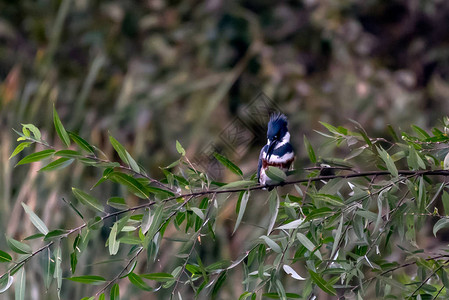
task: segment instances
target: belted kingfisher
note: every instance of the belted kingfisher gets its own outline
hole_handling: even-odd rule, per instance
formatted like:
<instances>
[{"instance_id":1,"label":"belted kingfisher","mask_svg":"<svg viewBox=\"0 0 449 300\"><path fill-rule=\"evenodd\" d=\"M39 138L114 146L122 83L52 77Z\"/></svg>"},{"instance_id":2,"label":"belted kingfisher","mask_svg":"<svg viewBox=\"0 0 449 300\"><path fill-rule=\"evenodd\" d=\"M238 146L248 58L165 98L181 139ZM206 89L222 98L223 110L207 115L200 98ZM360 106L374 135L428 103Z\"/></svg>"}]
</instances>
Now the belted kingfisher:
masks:
<instances>
[{"instance_id":1,"label":"belted kingfisher","mask_svg":"<svg viewBox=\"0 0 449 300\"><path fill-rule=\"evenodd\" d=\"M294 160L294 151L292 146L290 143L290 134L287 127L288 123L287 118L284 114L276 113L271 115L270 119L268 123L267 138L268 140L266 145L262 149L259 156L258 169L257 174L258 182L262 185L269 185L273 183L271 179L267 176L265 172L268 168L270 166L278 167L286 173Z\"/></svg>"}]
</instances>

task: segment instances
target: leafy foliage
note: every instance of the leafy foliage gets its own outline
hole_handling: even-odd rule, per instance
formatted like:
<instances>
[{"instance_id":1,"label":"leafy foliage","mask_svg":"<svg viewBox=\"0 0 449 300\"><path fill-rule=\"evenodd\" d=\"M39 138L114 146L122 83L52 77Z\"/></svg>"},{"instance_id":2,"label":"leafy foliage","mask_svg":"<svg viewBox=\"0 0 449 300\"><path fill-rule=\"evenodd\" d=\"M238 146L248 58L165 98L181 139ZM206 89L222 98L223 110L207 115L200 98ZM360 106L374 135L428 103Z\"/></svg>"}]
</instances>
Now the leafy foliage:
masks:
<instances>
[{"instance_id":1,"label":"leafy foliage","mask_svg":"<svg viewBox=\"0 0 449 300\"><path fill-rule=\"evenodd\" d=\"M77 161L102 170L102 175L93 190L112 183L125 188L122 196L104 195L99 199L76 187L72 188L74 202L65 202L84 222L79 227L50 230L34 210L22 202L22 206L39 233L20 241L8 236L7 243L11 253L0 250L0 263L7 264L7 271L0 276L0 286L2 293L9 288L13 277L17 298L23 299L26 287L25 265L36 255L42 256L44 281L47 289L54 279L58 293L63 293L65 280L83 284L100 285L99 289L87 299L103 299L108 291L111 299L120 299L120 282L126 278L138 291L154 293L169 292L172 299L179 297L181 289L191 288L191 294L219 297L237 267L243 274L240 299L254 298L260 295L267 298L304 299L322 293L343 298L422 298L445 299L449 294L449 282L446 269L449 258L445 247L431 254L417 238L417 233L430 225L436 238L448 227L449 198L445 178L449 173L443 165L448 150L437 146L447 141L448 121L444 121L442 130L435 128L431 134L416 126L411 126L416 136L403 131L401 140L388 141L382 138L370 138L360 124L354 122L356 131L323 123L328 132L322 133L339 147L348 146L351 154L344 159L336 158L331 160L344 164L345 168L333 168L338 174L320 175L325 167L309 168L307 178L288 180L285 173L276 168L267 169L267 175L279 183L275 190L267 192L237 166L219 153L214 157L239 178L238 182L216 183L190 162L183 147L177 141L176 148L181 156L175 165L164 169L165 179L159 180L149 177L120 142L111 136L109 140L123 163L99 157L93 147L80 137L66 132L55 111L55 128L64 146L69 144L66 138L71 137L88 155L72 150L56 150L41 139L39 128L29 124L23 125L23 133L19 140L52 148L26 155L17 165L57 158L43 168L47 171L60 171ZM203 261L201 253L205 244L219 243L217 236L219 229L218 219L223 203L236 197L236 213L233 233L244 228L248 202L266 200L268 219L258 237L248 241L246 249L239 249L235 259L210 262ZM92 233L100 230L109 232L105 244L111 257L123 257L126 263L119 273L111 275L74 274ZM152 273L142 273L142 265L154 267L168 239L181 245L171 268ZM307 153L312 162L324 162L308 140L304 138ZM61 241L74 237L70 253L63 252ZM399 248L402 260L391 260L388 255ZM72 276L63 279L64 267L70 264ZM31 240L39 240L44 244L39 249L29 244ZM15 156L25 149L23 142L14 151ZM165 237L168 230L177 232L175 236ZM414 270L405 272L406 266Z\"/></svg>"}]
</instances>

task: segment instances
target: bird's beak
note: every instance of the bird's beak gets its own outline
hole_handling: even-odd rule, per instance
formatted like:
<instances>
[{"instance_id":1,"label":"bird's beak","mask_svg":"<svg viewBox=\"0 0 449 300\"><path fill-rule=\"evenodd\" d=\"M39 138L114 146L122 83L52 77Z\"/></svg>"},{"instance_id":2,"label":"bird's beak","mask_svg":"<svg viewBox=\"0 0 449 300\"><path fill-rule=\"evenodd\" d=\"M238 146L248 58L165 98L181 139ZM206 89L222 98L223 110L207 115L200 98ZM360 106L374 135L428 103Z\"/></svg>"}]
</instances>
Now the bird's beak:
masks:
<instances>
[{"instance_id":1,"label":"bird's beak","mask_svg":"<svg viewBox=\"0 0 449 300\"><path fill-rule=\"evenodd\" d=\"M278 142L278 140L274 139L270 142L267 153L267 158L269 159L271 156L274 149Z\"/></svg>"}]
</instances>

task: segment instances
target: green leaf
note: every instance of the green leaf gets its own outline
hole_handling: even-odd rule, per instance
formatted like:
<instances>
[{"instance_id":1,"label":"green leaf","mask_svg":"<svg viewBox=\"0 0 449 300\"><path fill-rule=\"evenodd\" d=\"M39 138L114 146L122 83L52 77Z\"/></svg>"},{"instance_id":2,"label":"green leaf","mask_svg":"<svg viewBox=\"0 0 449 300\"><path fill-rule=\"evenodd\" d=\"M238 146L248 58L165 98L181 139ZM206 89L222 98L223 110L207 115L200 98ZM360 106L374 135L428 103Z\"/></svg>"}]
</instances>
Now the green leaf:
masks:
<instances>
[{"instance_id":1,"label":"green leaf","mask_svg":"<svg viewBox=\"0 0 449 300\"><path fill-rule=\"evenodd\" d=\"M241 199L239 207L237 208L238 212L238 216L234 227L233 233L233 235L239 226L243 217L249 198L250 193L249 191L245 191L242 196Z\"/></svg>"},{"instance_id":2,"label":"green leaf","mask_svg":"<svg viewBox=\"0 0 449 300\"><path fill-rule=\"evenodd\" d=\"M105 300L105 296L106 297L104 293L102 293L101 295L100 293L98 300ZM96 297L90 297L93 298L92 300L96 299L94 298Z\"/></svg>"},{"instance_id":3,"label":"green leaf","mask_svg":"<svg viewBox=\"0 0 449 300\"><path fill-rule=\"evenodd\" d=\"M129 166L130 166L132 170L138 173L140 172L140 168L136 162L123 146L113 137L109 135L110 141L111 143L114 148L123 162L124 162Z\"/></svg>"},{"instance_id":4,"label":"green leaf","mask_svg":"<svg viewBox=\"0 0 449 300\"><path fill-rule=\"evenodd\" d=\"M126 203L124 198L120 197L111 197L107 202L108 205L114 208L121 210L127 209L128 207L128 205Z\"/></svg>"},{"instance_id":5,"label":"green leaf","mask_svg":"<svg viewBox=\"0 0 449 300\"><path fill-rule=\"evenodd\" d=\"M325 217L330 215L334 213L334 212L335 211L328 207L324 207L316 209L315 209L310 212L306 217L306 221L308 221L316 219Z\"/></svg>"},{"instance_id":6,"label":"green leaf","mask_svg":"<svg viewBox=\"0 0 449 300\"><path fill-rule=\"evenodd\" d=\"M239 181L235 181L222 186L217 189L220 190L224 190L233 188L246 187L250 186L255 185L255 181L241 180Z\"/></svg>"},{"instance_id":7,"label":"green leaf","mask_svg":"<svg viewBox=\"0 0 449 300\"><path fill-rule=\"evenodd\" d=\"M53 107L53 119L55 128L58 135L61 140L67 147L70 146L70 140L69 136L60 120L60 119L54 106Z\"/></svg>"},{"instance_id":8,"label":"green leaf","mask_svg":"<svg viewBox=\"0 0 449 300\"><path fill-rule=\"evenodd\" d=\"M278 215L279 209L279 205L280 201L278 196L276 190L274 190L270 192L269 201L268 199L269 204L270 218L267 230L267 231L268 236L271 232L275 224Z\"/></svg>"},{"instance_id":9,"label":"green leaf","mask_svg":"<svg viewBox=\"0 0 449 300\"><path fill-rule=\"evenodd\" d=\"M51 252L49 248L47 248L45 257L44 255L42 256L43 262L43 268L44 285L47 291L53 279L54 272L55 266L55 261L52 256Z\"/></svg>"},{"instance_id":10,"label":"green leaf","mask_svg":"<svg viewBox=\"0 0 449 300\"><path fill-rule=\"evenodd\" d=\"M57 156L69 158L80 158L84 156L80 153L80 152L72 150L62 150L58 151L53 155Z\"/></svg>"},{"instance_id":11,"label":"green leaf","mask_svg":"<svg viewBox=\"0 0 449 300\"><path fill-rule=\"evenodd\" d=\"M100 285L106 282L106 281L103 277L99 276L91 275L82 275L84 276L80 276L65 278L66 279L72 281L81 283L85 284Z\"/></svg>"},{"instance_id":12,"label":"green leaf","mask_svg":"<svg viewBox=\"0 0 449 300\"><path fill-rule=\"evenodd\" d=\"M103 205L101 205L97 199L81 190L72 187L72 191L75 197L83 204L95 210L97 210L104 213L104 209Z\"/></svg>"},{"instance_id":13,"label":"green leaf","mask_svg":"<svg viewBox=\"0 0 449 300\"><path fill-rule=\"evenodd\" d=\"M41 139L41 135L40 131L35 125L31 124L22 124L23 128L25 128L29 130L33 133L35 140L40 141Z\"/></svg>"},{"instance_id":14,"label":"green leaf","mask_svg":"<svg viewBox=\"0 0 449 300\"><path fill-rule=\"evenodd\" d=\"M7 253L3 251L0 250L0 262L8 262L12 261L12 257Z\"/></svg>"},{"instance_id":15,"label":"green leaf","mask_svg":"<svg viewBox=\"0 0 449 300\"><path fill-rule=\"evenodd\" d=\"M227 272L222 272L217 279L217 280L212 290L212 299L216 299L216 297L220 289L223 285L226 280L227 274Z\"/></svg>"},{"instance_id":16,"label":"green leaf","mask_svg":"<svg viewBox=\"0 0 449 300\"><path fill-rule=\"evenodd\" d=\"M336 206L343 206L344 204L343 200L339 197L334 195L324 194L316 194L312 196L314 197L313 198L320 201L323 201L329 204Z\"/></svg>"},{"instance_id":17,"label":"green leaf","mask_svg":"<svg viewBox=\"0 0 449 300\"><path fill-rule=\"evenodd\" d=\"M179 154L182 154L180 155L184 156L186 155L186 151L185 150L182 146L178 140L176 142L176 148Z\"/></svg>"},{"instance_id":18,"label":"green leaf","mask_svg":"<svg viewBox=\"0 0 449 300\"><path fill-rule=\"evenodd\" d=\"M285 181L287 177L285 173L286 172L284 172L278 168L277 167L269 166L267 170L265 171L267 176L272 180L276 182L281 182Z\"/></svg>"},{"instance_id":19,"label":"green leaf","mask_svg":"<svg viewBox=\"0 0 449 300\"><path fill-rule=\"evenodd\" d=\"M389 154L383 149L380 147L376 147L378 151L379 154L386 165L387 168L393 177L398 177L398 171L395 165L393 160Z\"/></svg>"},{"instance_id":20,"label":"green leaf","mask_svg":"<svg viewBox=\"0 0 449 300\"><path fill-rule=\"evenodd\" d=\"M310 143L305 134L304 136L304 145L308 154L309 158L312 163L316 163L317 161L316 156L311 144Z\"/></svg>"},{"instance_id":21,"label":"green leaf","mask_svg":"<svg viewBox=\"0 0 449 300\"><path fill-rule=\"evenodd\" d=\"M234 173L238 175L243 176L243 173L240 168L231 161L222 155L218 153L213 153L214 157L224 166Z\"/></svg>"},{"instance_id":22,"label":"green leaf","mask_svg":"<svg viewBox=\"0 0 449 300\"><path fill-rule=\"evenodd\" d=\"M9 158L10 159L17 155L18 154L23 150L28 147L28 146L32 144L32 142L23 142L19 144L15 149Z\"/></svg>"},{"instance_id":23,"label":"green leaf","mask_svg":"<svg viewBox=\"0 0 449 300\"><path fill-rule=\"evenodd\" d=\"M49 231L47 227L43 221L35 214L29 206L22 202L23 203L21 203L25 211L29 216L32 223L40 232L46 235Z\"/></svg>"},{"instance_id":24,"label":"green leaf","mask_svg":"<svg viewBox=\"0 0 449 300\"><path fill-rule=\"evenodd\" d=\"M58 245L54 251L55 263L55 268L53 276L56 280L57 282L58 298L59 298L62 285L62 271L61 264L62 260L61 253L61 249L59 245Z\"/></svg>"},{"instance_id":25,"label":"green leaf","mask_svg":"<svg viewBox=\"0 0 449 300\"><path fill-rule=\"evenodd\" d=\"M445 191L443 191L442 197L442 201L444 210L444 214L447 216L449 216L449 194Z\"/></svg>"},{"instance_id":26,"label":"green leaf","mask_svg":"<svg viewBox=\"0 0 449 300\"><path fill-rule=\"evenodd\" d=\"M38 233L34 234L23 239L26 240L31 240L40 238L45 237L45 235L41 233Z\"/></svg>"},{"instance_id":27,"label":"green leaf","mask_svg":"<svg viewBox=\"0 0 449 300\"><path fill-rule=\"evenodd\" d=\"M1 277L0 278L0 294L6 292L10 287L13 283L14 279L8 272Z\"/></svg>"},{"instance_id":28,"label":"green leaf","mask_svg":"<svg viewBox=\"0 0 449 300\"><path fill-rule=\"evenodd\" d=\"M120 242L116 240L117 233L117 223L119 222L115 222L113 226L110 233L108 241L109 243L109 251L110 255L116 255L119 249L120 243Z\"/></svg>"},{"instance_id":29,"label":"green leaf","mask_svg":"<svg viewBox=\"0 0 449 300\"><path fill-rule=\"evenodd\" d=\"M147 248L157 232L162 222L163 218L163 205L158 205L155 209L153 214L152 215L152 221L149 229L147 233L146 234L144 242L144 247Z\"/></svg>"},{"instance_id":30,"label":"green leaf","mask_svg":"<svg viewBox=\"0 0 449 300\"><path fill-rule=\"evenodd\" d=\"M275 252L278 253L282 253L282 250L280 246L275 242L267 236L263 235L260 238L264 240L264 241L267 245L269 247Z\"/></svg>"},{"instance_id":31,"label":"green leaf","mask_svg":"<svg viewBox=\"0 0 449 300\"><path fill-rule=\"evenodd\" d=\"M336 290L333 287L333 286L327 283L320 275L316 273L311 270L309 270L309 272L314 283L318 285L323 291L331 295L337 296Z\"/></svg>"},{"instance_id":32,"label":"green leaf","mask_svg":"<svg viewBox=\"0 0 449 300\"><path fill-rule=\"evenodd\" d=\"M191 207L193 208L190 208L193 212L194 213L201 219L204 220L205 217L203 211L200 209L196 207Z\"/></svg>"},{"instance_id":33,"label":"green leaf","mask_svg":"<svg viewBox=\"0 0 449 300\"><path fill-rule=\"evenodd\" d=\"M161 282L166 282L171 280L174 279L173 275L168 273L150 273L148 274L141 274L140 276L147 279L156 281Z\"/></svg>"},{"instance_id":34,"label":"green leaf","mask_svg":"<svg viewBox=\"0 0 449 300\"><path fill-rule=\"evenodd\" d=\"M86 141L76 134L72 132L68 132L68 133L70 137L79 147L87 152L94 154L94 148Z\"/></svg>"},{"instance_id":35,"label":"green leaf","mask_svg":"<svg viewBox=\"0 0 449 300\"><path fill-rule=\"evenodd\" d=\"M313 243L303 234L298 232L297 235L297 237L300 243L306 247L307 249L321 260L323 259L320 252L319 251Z\"/></svg>"},{"instance_id":36,"label":"green leaf","mask_svg":"<svg viewBox=\"0 0 449 300\"><path fill-rule=\"evenodd\" d=\"M344 221L344 217L342 213L339 224L337 231L335 235L331 253L330 258L330 259L334 259L334 256L337 250L342 234L342 230Z\"/></svg>"},{"instance_id":37,"label":"green leaf","mask_svg":"<svg viewBox=\"0 0 449 300\"><path fill-rule=\"evenodd\" d=\"M68 158L62 157L64 158L60 158L48 164L44 167L39 170L40 171L52 171L62 169L70 165L74 160L75 159Z\"/></svg>"},{"instance_id":38,"label":"green leaf","mask_svg":"<svg viewBox=\"0 0 449 300\"><path fill-rule=\"evenodd\" d=\"M29 245L26 244L18 241L12 238L8 237L6 237L9 248L13 251L20 254L30 254L32 251Z\"/></svg>"},{"instance_id":39,"label":"green leaf","mask_svg":"<svg viewBox=\"0 0 449 300\"><path fill-rule=\"evenodd\" d=\"M132 272L128 274L128 278L131 283L135 286L142 290L147 291L152 291L153 289L148 284L144 282L140 276Z\"/></svg>"},{"instance_id":40,"label":"green leaf","mask_svg":"<svg viewBox=\"0 0 449 300\"><path fill-rule=\"evenodd\" d=\"M449 219L445 218L441 218L443 219L438 220L435 224L433 228L433 233L436 238L436 233L443 228L448 227L449 227Z\"/></svg>"},{"instance_id":41,"label":"green leaf","mask_svg":"<svg viewBox=\"0 0 449 300\"><path fill-rule=\"evenodd\" d=\"M123 173L119 172L113 172L108 175L107 174L107 178L113 181L124 185L132 192L137 196L143 199L147 199L148 198L148 194L144 186L138 181L133 177Z\"/></svg>"},{"instance_id":42,"label":"green leaf","mask_svg":"<svg viewBox=\"0 0 449 300\"><path fill-rule=\"evenodd\" d=\"M33 153L25 157L16 164L16 166L34 162L42 160L51 156L55 153L55 150L50 149L46 149L48 150L45 150Z\"/></svg>"},{"instance_id":43,"label":"green leaf","mask_svg":"<svg viewBox=\"0 0 449 300\"><path fill-rule=\"evenodd\" d=\"M110 293L110 300L118 300L120 299L120 295L119 286L116 282L112 287Z\"/></svg>"},{"instance_id":44,"label":"green leaf","mask_svg":"<svg viewBox=\"0 0 449 300\"><path fill-rule=\"evenodd\" d=\"M75 249L75 251L71 253L70 257L71 273L73 274L75 273L78 260L77 259L77 252Z\"/></svg>"},{"instance_id":45,"label":"green leaf","mask_svg":"<svg viewBox=\"0 0 449 300\"><path fill-rule=\"evenodd\" d=\"M430 136L426 131L419 127L415 125L411 125L411 126L413 129L418 135L420 139L424 140L428 138L430 138Z\"/></svg>"},{"instance_id":46,"label":"green leaf","mask_svg":"<svg viewBox=\"0 0 449 300\"><path fill-rule=\"evenodd\" d=\"M15 300L24 300L25 298L26 277L25 269L24 267L21 267L19 271L16 273L14 285L15 287Z\"/></svg>"}]
</instances>

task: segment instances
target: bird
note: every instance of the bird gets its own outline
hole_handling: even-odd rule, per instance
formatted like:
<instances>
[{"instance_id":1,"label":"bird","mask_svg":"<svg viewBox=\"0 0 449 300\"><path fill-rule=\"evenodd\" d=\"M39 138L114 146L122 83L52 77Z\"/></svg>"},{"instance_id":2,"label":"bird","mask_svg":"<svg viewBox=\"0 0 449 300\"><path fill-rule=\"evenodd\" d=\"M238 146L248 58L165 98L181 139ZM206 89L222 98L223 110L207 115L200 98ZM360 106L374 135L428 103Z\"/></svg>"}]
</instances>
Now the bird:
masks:
<instances>
[{"instance_id":1,"label":"bird","mask_svg":"<svg viewBox=\"0 0 449 300\"><path fill-rule=\"evenodd\" d=\"M287 173L295 158L294 150L290 142L290 134L288 130L288 121L286 115L279 113L275 113L270 116L268 124L267 135L267 144L261 149L259 157L257 173L257 177L259 185L272 185L279 182L275 182L266 175L266 171L270 165L276 167Z\"/></svg>"}]
</instances>

